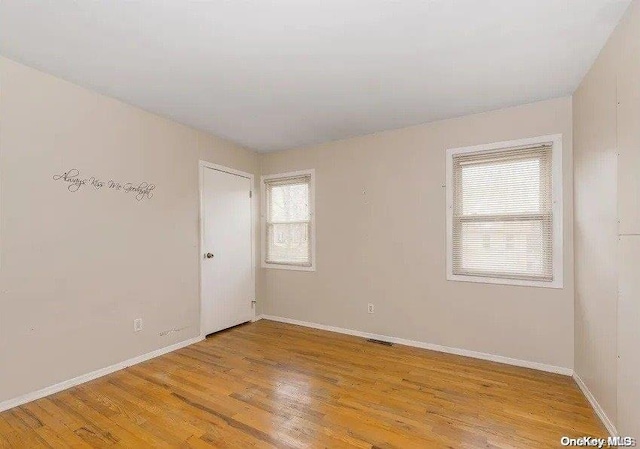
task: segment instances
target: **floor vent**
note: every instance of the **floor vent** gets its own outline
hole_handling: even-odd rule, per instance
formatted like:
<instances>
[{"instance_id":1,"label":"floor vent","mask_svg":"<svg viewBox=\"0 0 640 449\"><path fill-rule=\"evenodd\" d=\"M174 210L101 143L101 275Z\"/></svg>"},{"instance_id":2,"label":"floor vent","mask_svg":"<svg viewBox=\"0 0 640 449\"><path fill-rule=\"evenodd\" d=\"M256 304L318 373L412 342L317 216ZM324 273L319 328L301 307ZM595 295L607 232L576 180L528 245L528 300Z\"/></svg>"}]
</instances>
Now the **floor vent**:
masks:
<instances>
[{"instance_id":1,"label":"floor vent","mask_svg":"<svg viewBox=\"0 0 640 449\"><path fill-rule=\"evenodd\" d=\"M367 339L368 342L386 346L393 346L393 343L389 342L370 338L371 339Z\"/></svg>"}]
</instances>

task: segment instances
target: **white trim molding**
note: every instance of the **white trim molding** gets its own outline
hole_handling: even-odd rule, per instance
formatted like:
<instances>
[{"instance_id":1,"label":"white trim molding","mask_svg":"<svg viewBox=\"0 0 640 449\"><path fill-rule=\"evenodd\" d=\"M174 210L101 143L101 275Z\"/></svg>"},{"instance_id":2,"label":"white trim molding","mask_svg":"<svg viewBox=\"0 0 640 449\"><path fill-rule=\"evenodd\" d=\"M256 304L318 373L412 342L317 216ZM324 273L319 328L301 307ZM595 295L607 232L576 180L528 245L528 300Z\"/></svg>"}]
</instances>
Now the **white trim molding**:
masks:
<instances>
[{"instance_id":1,"label":"white trim molding","mask_svg":"<svg viewBox=\"0 0 640 449\"><path fill-rule=\"evenodd\" d=\"M260 315L256 320L262 319L312 328L365 338L369 338L392 343L446 353L501 363L509 365L532 369L569 376L573 376L573 369L501 356L485 353L450 347L389 336L370 333L326 325L269 315Z\"/></svg>"},{"instance_id":2,"label":"white trim molding","mask_svg":"<svg viewBox=\"0 0 640 449\"><path fill-rule=\"evenodd\" d=\"M7 410L62 391L87 382L140 363L193 344L203 340L201 336L173 344L142 355L131 358L119 363L87 373L79 376L18 397L0 402L0 412Z\"/></svg>"},{"instance_id":3,"label":"white trim molding","mask_svg":"<svg viewBox=\"0 0 640 449\"><path fill-rule=\"evenodd\" d=\"M563 214L563 157L562 134L555 134L509 141L498 142L461 148L451 148L446 151L446 277L447 281L457 281L551 288L563 288L563 275L564 268L563 255L564 251L563 238L564 229ZM475 276L453 273L453 189L453 155L468 153L491 153L506 149L527 149L533 145L552 144L552 209L553 223L552 227L553 280L549 282L536 280L514 279L486 276Z\"/></svg>"},{"instance_id":4,"label":"white trim molding","mask_svg":"<svg viewBox=\"0 0 640 449\"><path fill-rule=\"evenodd\" d=\"M261 233L261 268L292 270L299 271L316 271L316 242L315 201L315 169L307 169L292 172L272 174L261 176L260 188L261 192L261 215L260 219ZM311 258L310 262L310 266L303 266L283 264L269 263L266 260L266 230L267 226L266 221L266 196L265 181L274 179L299 177L297 176L310 176L309 188L310 226L310 234L309 232Z\"/></svg>"},{"instance_id":5,"label":"white trim molding","mask_svg":"<svg viewBox=\"0 0 640 449\"><path fill-rule=\"evenodd\" d=\"M573 373L573 378L580 389L588 401L598 417L601 421L609 433L611 437L618 437L619 435L617 430L614 424L609 418L594 396L580 377L577 373Z\"/></svg>"}]
</instances>

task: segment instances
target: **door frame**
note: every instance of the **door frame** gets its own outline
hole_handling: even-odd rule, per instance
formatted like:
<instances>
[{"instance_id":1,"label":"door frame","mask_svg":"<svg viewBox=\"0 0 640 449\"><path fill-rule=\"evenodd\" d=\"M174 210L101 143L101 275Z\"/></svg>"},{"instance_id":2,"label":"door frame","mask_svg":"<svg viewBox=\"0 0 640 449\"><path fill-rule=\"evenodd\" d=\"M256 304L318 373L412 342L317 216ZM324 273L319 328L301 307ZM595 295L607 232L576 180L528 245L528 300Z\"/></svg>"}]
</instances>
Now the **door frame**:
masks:
<instances>
[{"instance_id":1,"label":"door frame","mask_svg":"<svg viewBox=\"0 0 640 449\"><path fill-rule=\"evenodd\" d=\"M204 230L204 193L203 189L204 185L204 169L210 169L246 178L250 180L251 196L250 205L251 227L251 259L253 290L254 301L256 298L256 238L257 196L255 193L255 177L253 174L202 160L199 160L198 165L199 189L199 246L198 263L199 271L198 275L199 283L199 333L201 337L205 337L203 329L203 313L202 315L204 297L203 290ZM254 321L256 316L257 302L253 306L253 317L252 321Z\"/></svg>"}]
</instances>

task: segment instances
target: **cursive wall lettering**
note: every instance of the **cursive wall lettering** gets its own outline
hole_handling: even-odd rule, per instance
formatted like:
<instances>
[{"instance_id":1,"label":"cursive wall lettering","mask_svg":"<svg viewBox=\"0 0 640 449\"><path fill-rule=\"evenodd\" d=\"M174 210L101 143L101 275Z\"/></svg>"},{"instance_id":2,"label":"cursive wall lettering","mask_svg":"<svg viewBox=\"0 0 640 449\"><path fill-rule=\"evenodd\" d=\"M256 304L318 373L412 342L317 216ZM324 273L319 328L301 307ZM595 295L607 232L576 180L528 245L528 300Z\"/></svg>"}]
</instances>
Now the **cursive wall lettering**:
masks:
<instances>
[{"instance_id":1,"label":"cursive wall lettering","mask_svg":"<svg viewBox=\"0 0 640 449\"><path fill-rule=\"evenodd\" d=\"M139 201L152 198L155 185L147 182L134 183L130 182L123 183L113 180L105 181L95 177L82 177L79 170L75 168L53 176L53 181L61 181L67 184L67 189L71 192L77 192L86 187L91 187L96 190L99 190L106 186L107 190L129 194Z\"/></svg>"}]
</instances>

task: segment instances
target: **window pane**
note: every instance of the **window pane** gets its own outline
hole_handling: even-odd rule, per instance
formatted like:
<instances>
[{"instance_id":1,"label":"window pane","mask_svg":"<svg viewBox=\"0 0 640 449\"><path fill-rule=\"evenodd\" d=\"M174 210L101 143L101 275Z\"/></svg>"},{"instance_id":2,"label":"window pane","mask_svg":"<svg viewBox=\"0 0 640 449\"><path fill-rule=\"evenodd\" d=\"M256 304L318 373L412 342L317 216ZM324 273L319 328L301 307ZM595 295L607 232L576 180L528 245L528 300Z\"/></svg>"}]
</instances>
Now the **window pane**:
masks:
<instances>
[{"instance_id":1,"label":"window pane","mask_svg":"<svg viewBox=\"0 0 640 449\"><path fill-rule=\"evenodd\" d=\"M310 194L311 176L306 174L301 176L276 178L265 181L266 207L266 250L265 261L269 263L311 267L310 231L311 213Z\"/></svg>"},{"instance_id":2,"label":"window pane","mask_svg":"<svg viewBox=\"0 0 640 449\"><path fill-rule=\"evenodd\" d=\"M460 242L454 246L454 263L457 267L457 274L483 274L500 277L538 278L551 279L552 275L552 266L550 244L550 220L534 220L530 221L516 221L466 222L458 223L454 238Z\"/></svg>"},{"instance_id":3,"label":"window pane","mask_svg":"<svg viewBox=\"0 0 640 449\"><path fill-rule=\"evenodd\" d=\"M541 197L541 159L529 159L481 163L461 166L461 186L462 200L460 214L467 215L520 214L545 212L549 205L546 201L546 197Z\"/></svg>"},{"instance_id":4,"label":"window pane","mask_svg":"<svg viewBox=\"0 0 640 449\"><path fill-rule=\"evenodd\" d=\"M310 266L309 223L296 223L294 224L269 224L267 227L267 262L274 263L283 263Z\"/></svg>"},{"instance_id":5,"label":"window pane","mask_svg":"<svg viewBox=\"0 0 640 449\"><path fill-rule=\"evenodd\" d=\"M453 156L453 249L453 274L489 277L553 281L552 145L541 144L531 147L510 148L489 152L461 153Z\"/></svg>"},{"instance_id":6,"label":"window pane","mask_svg":"<svg viewBox=\"0 0 640 449\"><path fill-rule=\"evenodd\" d=\"M297 182L299 183L272 185L268 187L269 211L268 221L273 222L278 222L307 221L310 219L309 196L309 186L308 182Z\"/></svg>"}]
</instances>

